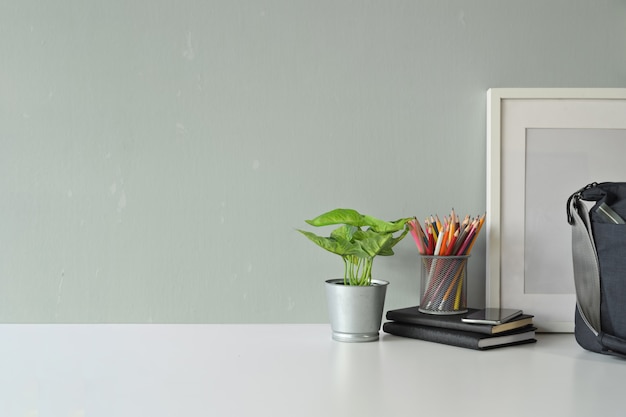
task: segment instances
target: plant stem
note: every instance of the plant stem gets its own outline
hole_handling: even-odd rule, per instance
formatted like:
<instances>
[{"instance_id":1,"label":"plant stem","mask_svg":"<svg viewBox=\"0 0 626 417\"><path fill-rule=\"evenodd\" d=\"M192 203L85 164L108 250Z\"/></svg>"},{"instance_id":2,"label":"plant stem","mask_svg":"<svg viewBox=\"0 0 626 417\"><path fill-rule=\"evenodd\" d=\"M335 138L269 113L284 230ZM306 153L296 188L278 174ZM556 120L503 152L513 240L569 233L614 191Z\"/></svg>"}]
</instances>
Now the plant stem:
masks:
<instances>
[{"instance_id":1,"label":"plant stem","mask_svg":"<svg viewBox=\"0 0 626 417\"><path fill-rule=\"evenodd\" d=\"M344 261L345 268L344 279L344 284L347 285L364 286L371 285L371 275L373 260L373 258L365 258L352 255L347 255L342 257Z\"/></svg>"}]
</instances>

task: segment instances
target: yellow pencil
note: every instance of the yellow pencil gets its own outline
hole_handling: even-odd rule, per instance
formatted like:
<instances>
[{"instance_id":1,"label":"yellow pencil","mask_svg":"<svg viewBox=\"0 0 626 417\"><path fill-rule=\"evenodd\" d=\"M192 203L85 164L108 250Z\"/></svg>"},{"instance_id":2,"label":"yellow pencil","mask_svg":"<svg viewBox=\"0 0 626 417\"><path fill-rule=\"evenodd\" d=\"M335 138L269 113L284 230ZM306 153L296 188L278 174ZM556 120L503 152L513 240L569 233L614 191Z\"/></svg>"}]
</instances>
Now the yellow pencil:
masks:
<instances>
[{"instance_id":1,"label":"yellow pencil","mask_svg":"<svg viewBox=\"0 0 626 417\"><path fill-rule=\"evenodd\" d=\"M464 269L464 263L456 272L442 299L442 301L439 309L441 310L443 308L443 304L447 301L450 295L454 289L456 283L461 275L461 274Z\"/></svg>"},{"instance_id":2,"label":"yellow pencil","mask_svg":"<svg viewBox=\"0 0 626 417\"><path fill-rule=\"evenodd\" d=\"M461 299L462 289L464 284L465 283L461 281L457 287L457 291L456 293L454 306L454 310L459 310L460 308Z\"/></svg>"}]
</instances>

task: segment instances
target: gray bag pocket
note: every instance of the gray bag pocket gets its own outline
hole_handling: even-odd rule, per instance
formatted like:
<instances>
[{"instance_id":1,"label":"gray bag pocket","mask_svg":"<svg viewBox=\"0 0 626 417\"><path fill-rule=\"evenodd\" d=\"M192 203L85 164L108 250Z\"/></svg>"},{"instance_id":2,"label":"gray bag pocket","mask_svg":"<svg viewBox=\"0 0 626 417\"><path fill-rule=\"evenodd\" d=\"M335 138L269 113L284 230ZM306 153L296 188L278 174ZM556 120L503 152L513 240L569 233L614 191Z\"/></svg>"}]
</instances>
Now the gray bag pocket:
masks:
<instances>
[{"instance_id":1,"label":"gray bag pocket","mask_svg":"<svg viewBox=\"0 0 626 417\"><path fill-rule=\"evenodd\" d=\"M603 333L608 333L626 339L626 225L620 224L599 223L592 220L592 226L600 272L601 302L601 320Z\"/></svg>"},{"instance_id":2,"label":"gray bag pocket","mask_svg":"<svg viewBox=\"0 0 626 417\"><path fill-rule=\"evenodd\" d=\"M626 219L626 183L605 182L590 184L572 195L568 201L568 221L573 227L574 231L587 230L583 233L573 233L573 242L574 268L578 306L575 313L575 337L581 347L596 352L626 357ZM580 200L596 202L590 211ZM591 245L574 245L579 239L587 240ZM582 252L580 247L590 247Z\"/></svg>"}]
</instances>

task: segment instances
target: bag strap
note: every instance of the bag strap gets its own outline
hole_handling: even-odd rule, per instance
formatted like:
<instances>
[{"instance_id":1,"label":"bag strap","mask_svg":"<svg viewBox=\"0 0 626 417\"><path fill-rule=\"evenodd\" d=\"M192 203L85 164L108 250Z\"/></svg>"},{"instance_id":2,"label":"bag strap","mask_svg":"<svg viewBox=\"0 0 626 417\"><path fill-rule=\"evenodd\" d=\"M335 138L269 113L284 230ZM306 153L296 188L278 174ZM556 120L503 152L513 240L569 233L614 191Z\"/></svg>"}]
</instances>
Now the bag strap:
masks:
<instances>
[{"instance_id":1,"label":"bag strap","mask_svg":"<svg viewBox=\"0 0 626 417\"><path fill-rule=\"evenodd\" d=\"M569 197L567 204L568 223L572 226L572 248L574 277L578 310L584 322L596 336L601 332L600 307L600 279L598 261L588 212L581 201L581 193L597 184L591 183Z\"/></svg>"},{"instance_id":2,"label":"bag strap","mask_svg":"<svg viewBox=\"0 0 626 417\"><path fill-rule=\"evenodd\" d=\"M583 321L589 329L596 337L597 342L602 346L604 352L624 357L626 353L626 340L602 332L601 323L601 297L599 264L588 211L581 200L583 192L598 185L597 183L592 183L581 189L568 198L567 205L567 214L568 222L572 227L572 249L577 308Z\"/></svg>"}]
</instances>

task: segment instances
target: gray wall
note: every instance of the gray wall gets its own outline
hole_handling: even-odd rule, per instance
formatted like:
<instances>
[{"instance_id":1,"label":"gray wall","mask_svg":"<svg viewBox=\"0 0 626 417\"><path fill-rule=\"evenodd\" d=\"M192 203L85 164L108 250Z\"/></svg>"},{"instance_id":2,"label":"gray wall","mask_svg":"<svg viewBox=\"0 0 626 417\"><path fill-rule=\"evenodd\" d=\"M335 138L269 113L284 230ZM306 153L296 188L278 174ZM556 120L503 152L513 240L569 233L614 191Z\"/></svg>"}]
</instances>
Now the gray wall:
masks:
<instances>
[{"instance_id":1,"label":"gray wall","mask_svg":"<svg viewBox=\"0 0 626 417\"><path fill-rule=\"evenodd\" d=\"M303 220L335 207L351 207L384 219L448 213L453 206L460 214L485 212L485 92L490 87L624 87L626 83L626 2L581 0L277 1L21 1L2 1L0 8L0 322L326 322L322 280L342 275L342 260L317 248L293 229L306 226ZM400 243L395 257L377 259L374 277L390 280L386 309L416 305L418 284L417 251L410 238ZM480 236L470 261L470 305L484 304L484 235Z\"/></svg>"}]
</instances>

